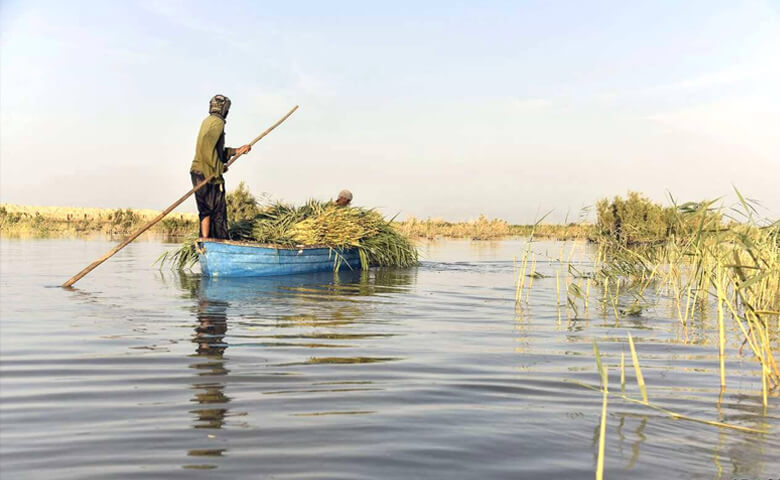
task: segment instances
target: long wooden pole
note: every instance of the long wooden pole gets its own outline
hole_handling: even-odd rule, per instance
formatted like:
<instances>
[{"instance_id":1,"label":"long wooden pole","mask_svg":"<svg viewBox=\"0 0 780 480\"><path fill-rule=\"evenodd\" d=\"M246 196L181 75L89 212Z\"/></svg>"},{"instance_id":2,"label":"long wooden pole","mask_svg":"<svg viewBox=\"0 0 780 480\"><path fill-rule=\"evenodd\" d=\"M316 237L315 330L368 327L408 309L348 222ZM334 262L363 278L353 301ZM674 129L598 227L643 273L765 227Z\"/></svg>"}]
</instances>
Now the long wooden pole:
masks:
<instances>
[{"instance_id":1,"label":"long wooden pole","mask_svg":"<svg viewBox=\"0 0 780 480\"><path fill-rule=\"evenodd\" d=\"M63 284L62 287L70 287L98 266L115 254L157 223L194 193L213 179L215 175L213 174L195 186L175 202L146 224L140 229L134 233L99 259L89 265L82 270ZM273 125L267 129L254 139L249 145L253 145L269 133L293 114L298 107L297 105ZM227 168L236 161L241 155L235 155L226 165Z\"/></svg>"}]
</instances>

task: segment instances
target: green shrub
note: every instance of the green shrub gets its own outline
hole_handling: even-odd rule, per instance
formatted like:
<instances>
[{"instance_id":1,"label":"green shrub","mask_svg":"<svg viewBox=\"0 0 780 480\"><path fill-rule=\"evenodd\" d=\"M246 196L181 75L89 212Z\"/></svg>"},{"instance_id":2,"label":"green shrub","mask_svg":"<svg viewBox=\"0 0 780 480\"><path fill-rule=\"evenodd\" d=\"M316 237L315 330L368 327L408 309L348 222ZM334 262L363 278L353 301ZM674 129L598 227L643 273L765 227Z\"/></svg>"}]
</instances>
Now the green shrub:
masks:
<instances>
[{"instance_id":1,"label":"green shrub","mask_svg":"<svg viewBox=\"0 0 780 480\"><path fill-rule=\"evenodd\" d=\"M614 197L612 202L605 198L596 203L597 214L596 231L600 236L607 237L624 245L663 243L668 238L684 239L696 234L704 226L717 229L721 224L722 216L720 212L710 208L712 202L693 202L665 207L650 200L637 192L629 192L625 199L619 196Z\"/></svg>"},{"instance_id":2,"label":"green shrub","mask_svg":"<svg viewBox=\"0 0 780 480\"><path fill-rule=\"evenodd\" d=\"M241 182L238 187L226 195L226 200L228 215L228 219L230 223L236 223L248 220L252 220L258 215L259 211L258 203L256 199L249 190L245 183Z\"/></svg>"}]
</instances>

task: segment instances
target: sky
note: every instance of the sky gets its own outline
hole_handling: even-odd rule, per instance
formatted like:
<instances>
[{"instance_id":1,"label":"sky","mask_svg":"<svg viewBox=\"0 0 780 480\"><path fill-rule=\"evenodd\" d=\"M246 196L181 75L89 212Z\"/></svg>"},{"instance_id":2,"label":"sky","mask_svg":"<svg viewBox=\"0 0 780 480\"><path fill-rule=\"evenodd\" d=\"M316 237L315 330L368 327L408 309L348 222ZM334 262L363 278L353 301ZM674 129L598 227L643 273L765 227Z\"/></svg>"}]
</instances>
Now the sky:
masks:
<instances>
[{"instance_id":1,"label":"sky","mask_svg":"<svg viewBox=\"0 0 780 480\"><path fill-rule=\"evenodd\" d=\"M390 216L466 220L482 214L528 224L552 209L548 222L576 221L599 199L638 190L657 202L715 199L733 202L735 188L761 203L763 215L780 218L780 1L534 1L436 2L80 1L3 0L0 4L0 202L36 205L164 209L190 188L189 169L200 124L207 114L209 97L220 92L233 100L226 127L227 144L237 147L248 142L297 104L301 108L231 168L225 179L230 190L243 180L254 193L297 203L309 198L330 199L345 187L353 191L356 205L377 207ZM196 211L194 198L180 207L180 211Z\"/></svg>"}]
</instances>

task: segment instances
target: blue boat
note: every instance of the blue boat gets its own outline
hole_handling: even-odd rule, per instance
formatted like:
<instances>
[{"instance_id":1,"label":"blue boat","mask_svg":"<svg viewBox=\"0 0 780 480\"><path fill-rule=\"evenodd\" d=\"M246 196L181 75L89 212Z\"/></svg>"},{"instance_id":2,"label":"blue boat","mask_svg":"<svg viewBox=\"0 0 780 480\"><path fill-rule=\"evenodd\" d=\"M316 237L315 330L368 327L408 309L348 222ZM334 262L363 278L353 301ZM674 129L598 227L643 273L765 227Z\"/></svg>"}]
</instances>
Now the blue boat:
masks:
<instances>
[{"instance_id":1,"label":"blue boat","mask_svg":"<svg viewBox=\"0 0 780 480\"><path fill-rule=\"evenodd\" d=\"M326 247L311 247L291 248L247 242L224 240L206 239L198 241L200 266L203 275L209 277L251 277L287 275L340 270L340 268L354 270L362 269L358 249L334 249Z\"/></svg>"}]
</instances>

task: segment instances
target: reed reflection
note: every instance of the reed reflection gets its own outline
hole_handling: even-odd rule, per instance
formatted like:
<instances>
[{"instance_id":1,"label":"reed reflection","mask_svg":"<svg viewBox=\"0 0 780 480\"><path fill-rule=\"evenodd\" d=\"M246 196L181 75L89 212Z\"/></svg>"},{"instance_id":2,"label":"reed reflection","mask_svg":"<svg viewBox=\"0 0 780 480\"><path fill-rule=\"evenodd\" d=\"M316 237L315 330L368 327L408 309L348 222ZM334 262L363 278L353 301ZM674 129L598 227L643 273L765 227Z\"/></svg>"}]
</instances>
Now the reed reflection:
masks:
<instances>
[{"instance_id":1,"label":"reed reflection","mask_svg":"<svg viewBox=\"0 0 780 480\"><path fill-rule=\"evenodd\" d=\"M618 448L619 453L624 457L624 443L630 442L631 456L624 468L628 470L633 468L640 456L640 447L647 439L644 432L646 428L648 420L647 416L622 413L618 413L620 420L617 429L617 434L619 439ZM627 419L640 419L639 424L632 434L626 435L624 433ZM629 437L634 436L633 440Z\"/></svg>"}]
</instances>

